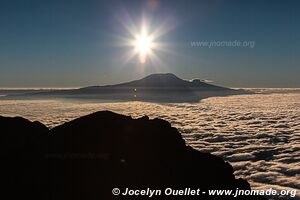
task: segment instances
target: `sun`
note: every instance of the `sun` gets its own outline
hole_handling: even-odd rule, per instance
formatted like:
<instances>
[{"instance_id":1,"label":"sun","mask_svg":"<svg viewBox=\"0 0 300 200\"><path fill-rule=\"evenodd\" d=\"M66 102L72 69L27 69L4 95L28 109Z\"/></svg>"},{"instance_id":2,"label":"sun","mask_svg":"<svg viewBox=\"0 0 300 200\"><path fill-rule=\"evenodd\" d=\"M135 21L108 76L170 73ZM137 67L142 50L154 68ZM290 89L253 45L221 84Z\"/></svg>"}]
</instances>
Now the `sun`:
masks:
<instances>
[{"instance_id":1,"label":"sun","mask_svg":"<svg viewBox=\"0 0 300 200\"><path fill-rule=\"evenodd\" d=\"M165 66L165 65L160 58L166 53L170 52L169 45L165 42L161 41L163 36L172 29L172 23L166 19L161 21L160 23L155 23L153 19L149 17L142 16L140 23L135 23L127 13L121 20L121 24L124 29L124 36L120 35L118 39L120 39L118 46L129 48L124 53L124 59L123 63L127 64L132 61L137 61L136 64L142 68L139 69L146 69L143 67L148 67Z\"/></svg>"},{"instance_id":2,"label":"sun","mask_svg":"<svg viewBox=\"0 0 300 200\"><path fill-rule=\"evenodd\" d=\"M135 51L138 55L139 56L139 60L141 63L145 63L147 58L152 52L152 50L154 47L153 37L152 36L148 34L146 30L142 30L141 33L136 35L133 44Z\"/></svg>"},{"instance_id":3,"label":"sun","mask_svg":"<svg viewBox=\"0 0 300 200\"><path fill-rule=\"evenodd\" d=\"M146 54L151 52L153 46L153 42L151 37L147 35L141 35L137 37L135 43L135 47L139 54L142 55L146 56Z\"/></svg>"}]
</instances>

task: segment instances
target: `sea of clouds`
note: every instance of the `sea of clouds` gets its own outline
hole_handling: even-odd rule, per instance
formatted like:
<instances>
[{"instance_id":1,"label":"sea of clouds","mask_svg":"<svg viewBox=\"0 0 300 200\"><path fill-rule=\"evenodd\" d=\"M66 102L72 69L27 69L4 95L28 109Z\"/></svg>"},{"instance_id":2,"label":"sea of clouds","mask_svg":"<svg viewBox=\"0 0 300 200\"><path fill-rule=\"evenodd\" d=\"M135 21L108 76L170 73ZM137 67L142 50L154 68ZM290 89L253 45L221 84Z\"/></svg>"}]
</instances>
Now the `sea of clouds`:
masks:
<instances>
[{"instance_id":1,"label":"sea of clouds","mask_svg":"<svg viewBox=\"0 0 300 200\"><path fill-rule=\"evenodd\" d=\"M147 115L151 118L161 118L168 121L181 132L187 143L197 149L203 152L208 152L222 157L233 165L236 177L241 177L247 179L255 189L300 189L300 93L296 92L286 92L282 93L269 93L246 95L240 95L224 97L214 97L205 99L198 103L163 104L139 102L107 103L70 100L0 100L0 115L7 116L22 116L31 120L39 120L50 128L79 117L100 110L109 110L124 114L133 116L134 118ZM300 194L298 190L298 199Z\"/></svg>"}]
</instances>

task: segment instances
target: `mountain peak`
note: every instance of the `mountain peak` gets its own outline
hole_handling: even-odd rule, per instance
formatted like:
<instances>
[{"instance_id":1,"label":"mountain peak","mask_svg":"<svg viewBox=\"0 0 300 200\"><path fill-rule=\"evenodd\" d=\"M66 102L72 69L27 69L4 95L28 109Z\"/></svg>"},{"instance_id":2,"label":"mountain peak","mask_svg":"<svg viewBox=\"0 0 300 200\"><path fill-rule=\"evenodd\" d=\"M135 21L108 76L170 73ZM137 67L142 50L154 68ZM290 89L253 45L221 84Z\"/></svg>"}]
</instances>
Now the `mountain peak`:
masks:
<instances>
[{"instance_id":1,"label":"mountain peak","mask_svg":"<svg viewBox=\"0 0 300 200\"><path fill-rule=\"evenodd\" d=\"M175 75L171 73L158 73L156 74L151 74L143 78L143 79L148 78L170 78L181 79L179 78Z\"/></svg>"},{"instance_id":2,"label":"mountain peak","mask_svg":"<svg viewBox=\"0 0 300 200\"><path fill-rule=\"evenodd\" d=\"M181 79L175 75L171 73L161 73L157 74L151 74L141 79L129 82L120 85L143 87L181 87L186 86L190 83L189 82Z\"/></svg>"},{"instance_id":3,"label":"mountain peak","mask_svg":"<svg viewBox=\"0 0 300 200\"><path fill-rule=\"evenodd\" d=\"M171 80L184 81L175 75L171 73L158 73L156 74L151 74L141 79L140 78L140 82L142 80L158 80L156 79L161 80L169 81Z\"/></svg>"}]
</instances>

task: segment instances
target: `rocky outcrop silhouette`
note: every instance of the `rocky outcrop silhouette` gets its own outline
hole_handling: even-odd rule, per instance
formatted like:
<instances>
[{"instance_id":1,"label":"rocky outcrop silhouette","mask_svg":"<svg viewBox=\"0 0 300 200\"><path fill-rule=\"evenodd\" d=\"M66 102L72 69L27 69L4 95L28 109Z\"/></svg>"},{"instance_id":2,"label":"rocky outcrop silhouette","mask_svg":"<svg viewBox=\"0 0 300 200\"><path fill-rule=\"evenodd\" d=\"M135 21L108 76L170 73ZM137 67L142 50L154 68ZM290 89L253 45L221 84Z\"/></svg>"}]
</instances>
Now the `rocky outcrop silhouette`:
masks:
<instances>
[{"instance_id":1,"label":"rocky outcrop silhouette","mask_svg":"<svg viewBox=\"0 0 300 200\"><path fill-rule=\"evenodd\" d=\"M210 189L250 189L248 182L234 177L232 166L221 158L207 153L202 153L186 145L180 133L167 122L160 119L151 119L144 117L137 119L107 111L101 111L71 121L50 130L38 122L31 122L22 118L0 118L1 140L1 154L5 164L1 164L1 182L7 185L6 193L12 199L20 198L41 199L70 199L75 200L83 199L87 200L106 199L150 199L146 196L112 196L112 188L118 188L123 192L125 188L136 189L159 189L172 188L176 189L193 188L203 191ZM246 199L248 197L214 196L210 197L206 195L194 196L163 196L155 196L155 199ZM247 199L261 199L261 197L252 197Z\"/></svg>"},{"instance_id":2,"label":"rocky outcrop silhouette","mask_svg":"<svg viewBox=\"0 0 300 200\"><path fill-rule=\"evenodd\" d=\"M45 145L49 131L47 127L38 122L30 122L29 120L19 117L0 117L0 156L1 160L0 169L0 180L1 186L0 199L19 199L23 198L38 199L46 194L46 189L45 184L48 182L47 179L48 174L46 168L46 160L44 160L44 153L46 152Z\"/></svg>"}]
</instances>

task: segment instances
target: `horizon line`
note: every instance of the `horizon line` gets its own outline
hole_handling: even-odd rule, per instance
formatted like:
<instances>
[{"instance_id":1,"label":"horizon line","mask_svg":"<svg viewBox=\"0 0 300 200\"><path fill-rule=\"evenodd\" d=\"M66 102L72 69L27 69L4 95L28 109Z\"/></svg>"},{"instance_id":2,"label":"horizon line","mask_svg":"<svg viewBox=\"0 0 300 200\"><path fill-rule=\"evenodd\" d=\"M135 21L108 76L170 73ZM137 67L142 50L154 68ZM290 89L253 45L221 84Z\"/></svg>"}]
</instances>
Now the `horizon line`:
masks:
<instances>
[{"instance_id":1,"label":"horizon line","mask_svg":"<svg viewBox=\"0 0 300 200\"><path fill-rule=\"evenodd\" d=\"M68 87L58 87L54 86L52 87L0 87L0 90L58 90L75 89L79 89L87 86ZM269 89L292 90L300 90L300 87L228 87L231 89ZM90 85L93 86L100 86L98 85Z\"/></svg>"}]
</instances>

